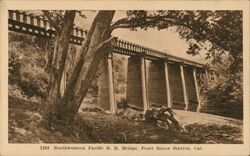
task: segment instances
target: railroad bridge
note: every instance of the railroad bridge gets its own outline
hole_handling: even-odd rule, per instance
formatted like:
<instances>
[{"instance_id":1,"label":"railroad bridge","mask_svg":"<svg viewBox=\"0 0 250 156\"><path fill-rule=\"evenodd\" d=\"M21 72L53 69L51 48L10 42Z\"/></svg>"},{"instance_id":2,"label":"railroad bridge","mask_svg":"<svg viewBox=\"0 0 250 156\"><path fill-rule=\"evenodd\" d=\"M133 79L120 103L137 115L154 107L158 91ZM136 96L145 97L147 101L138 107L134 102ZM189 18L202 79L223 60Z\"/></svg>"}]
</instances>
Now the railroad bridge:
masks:
<instances>
[{"instance_id":1,"label":"railroad bridge","mask_svg":"<svg viewBox=\"0 0 250 156\"><path fill-rule=\"evenodd\" d=\"M186 59L174 56L161 51L156 50L133 43L118 39L114 46L113 50L109 56L102 62L102 73L98 82L98 101L101 108L109 111L114 114L117 110L117 105L115 102L114 86L112 65L113 53L116 53L128 56L127 85L127 104L131 107L141 110L147 110L153 105L173 107L181 106L181 109L199 111L200 107L199 86L199 82L209 83L216 80L217 76L213 70L209 66ZM15 10L9 10L8 26L8 30L22 33L49 38L55 37L55 32L54 28L50 26L47 19L41 16L35 16L32 14ZM87 32L80 28L74 26L71 38L70 43L77 45L82 45ZM65 73L62 78L61 86L66 86ZM145 61L150 60L149 66L147 68ZM146 79L146 74L148 75L148 79ZM206 80L197 82L199 80ZM64 88L62 87L62 93Z\"/></svg>"}]
</instances>

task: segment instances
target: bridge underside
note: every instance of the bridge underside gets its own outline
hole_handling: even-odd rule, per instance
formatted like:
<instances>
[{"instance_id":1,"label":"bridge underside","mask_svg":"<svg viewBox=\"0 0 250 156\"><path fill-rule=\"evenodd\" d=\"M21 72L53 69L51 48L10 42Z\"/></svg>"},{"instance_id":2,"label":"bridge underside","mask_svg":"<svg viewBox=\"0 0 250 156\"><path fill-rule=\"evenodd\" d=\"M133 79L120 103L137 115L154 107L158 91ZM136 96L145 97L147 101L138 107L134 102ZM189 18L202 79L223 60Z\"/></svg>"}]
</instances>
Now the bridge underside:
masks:
<instances>
[{"instance_id":1,"label":"bridge underside","mask_svg":"<svg viewBox=\"0 0 250 156\"><path fill-rule=\"evenodd\" d=\"M171 107L175 109L183 109L193 111L197 111L198 105L200 105L199 96L199 91L196 72L196 68L192 66L189 66L165 60L152 60L147 64L144 57L139 55L135 55L128 57L127 72L127 84L126 95L127 105L133 108L140 110L146 110L152 107L156 107L165 106ZM110 95L115 93L110 93L110 83L112 83L109 78L113 77L110 71L113 71L111 66L103 64L107 67L103 71L103 75L99 83L99 101L101 107L105 110L111 110L110 102L114 104L114 109L117 109L114 98L110 100ZM205 74L199 73L199 77L204 77ZM114 114L117 110L113 110Z\"/></svg>"},{"instance_id":2,"label":"bridge underside","mask_svg":"<svg viewBox=\"0 0 250 156\"><path fill-rule=\"evenodd\" d=\"M149 106L155 106L153 105L162 106L167 106L167 93L165 77L164 62L162 61L151 61L149 65L148 76L148 82L147 80L148 88L148 96Z\"/></svg>"},{"instance_id":3,"label":"bridge underside","mask_svg":"<svg viewBox=\"0 0 250 156\"><path fill-rule=\"evenodd\" d=\"M141 67L142 61L140 57L136 56L132 56L128 58L128 65L127 84L127 102L128 106L138 109L144 110L143 100L142 81L142 71Z\"/></svg>"},{"instance_id":4,"label":"bridge underside","mask_svg":"<svg viewBox=\"0 0 250 156\"><path fill-rule=\"evenodd\" d=\"M188 110L192 110L192 111L196 110L198 102L197 104L197 97L195 88L195 84L193 75L193 71L192 68L188 67L184 67L184 72L186 80L186 82L187 96L189 104L188 106Z\"/></svg>"},{"instance_id":5,"label":"bridge underside","mask_svg":"<svg viewBox=\"0 0 250 156\"><path fill-rule=\"evenodd\" d=\"M184 99L183 90L182 82L180 72L181 74L180 68L178 64L169 63L169 81L171 93L172 105L173 108L178 109L184 109L185 107Z\"/></svg>"}]
</instances>

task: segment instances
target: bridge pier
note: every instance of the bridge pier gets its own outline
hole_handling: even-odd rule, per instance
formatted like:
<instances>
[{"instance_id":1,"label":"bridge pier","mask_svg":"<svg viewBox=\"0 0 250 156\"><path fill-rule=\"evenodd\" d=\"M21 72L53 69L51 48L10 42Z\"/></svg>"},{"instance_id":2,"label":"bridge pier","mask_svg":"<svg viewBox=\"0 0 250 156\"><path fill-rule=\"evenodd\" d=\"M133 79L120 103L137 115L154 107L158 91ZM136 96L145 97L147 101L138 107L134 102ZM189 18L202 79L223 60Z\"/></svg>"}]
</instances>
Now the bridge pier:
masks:
<instances>
[{"instance_id":1,"label":"bridge pier","mask_svg":"<svg viewBox=\"0 0 250 156\"><path fill-rule=\"evenodd\" d=\"M145 59L144 57L136 56L130 56L128 59L128 64L127 83L127 100L128 104L130 107L146 111L148 108L148 103L146 83L146 70Z\"/></svg>"},{"instance_id":2,"label":"bridge pier","mask_svg":"<svg viewBox=\"0 0 250 156\"><path fill-rule=\"evenodd\" d=\"M142 90L143 106L144 109L142 110L146 111L149 107L148 102L147 90L146 75L146 67L145 58L143 57L141 57L141 76Z\"/></svg>"},{"instance_id":3,"label":"bridge pier","mask_svg":"<svg viewBox=\"0 0 250 156\"><path fill-rule=\"evenodd\" d=\"M175 109L184 109L185 107L183 92L183 88L181 76L181 72L180 68L178 64L172 62L168 62L168 74L170 94L172 106Z\"/></svg>"},{"instance_id":4,"label":"bridge pier","mask_svg":"<svg viewBox=\"0 0 250 156\"><path fill-rule=\"evenodd\" d=\"M167 106L171 108L172 108L172 100L170 88L169 77L168 63L166 60L164 63L164 67L165 79L166 85L165 83L166 89L167 102Z\"/></svg>"},{"instance_id":5,"label":"bridge pier","mask_svg":"<svg viewBox=\"0 0 250 156\"><path fill-rule=\"evenodd\" d=\"M155 60L157 61L151 61L149 65L148 80L148 99L149 105L167 106L167 98L168 100L167 93L167 88L165 74L165 65L163 61Z\"/></svg>"},{"instance_id":6,"label":"bridge pier","mask_svg":"<svg viewBox=\"0 0 250 156\"><path fill-rule=\"evenodd\" d=\"M114 90L113 78L112 59L112 54L111 54L105 59L104 59L100 62L99 69L101 73L101 74L98 79L98 103L102 110L109 111L112 113L110 114L115 114L117 109L117 107L115 103Z\"/></svg>"},{"instance_id":7,"label":"bridge pier","mask_svg":"<svg viewBox=\"0 0 250 156\"><path fill-rule=\"evenodd\" d=\"M149 66L148 81L146 79L146 65L144 57L136 56L131 56L128 60L128 66L127 89L127 97L128 105L133 108L142 110L146 111L152 105L175 107L174 103L184 103L185 107L182 109L190 110L190 100L197 101L198 105L197 106L196 111L199 112L201 107L200 103L199 92L199 86L197 80L197 76L196 69L192 67L192 73L190 67L185 66L176 64L170 64L166 61L154 61L150 62ZM103 110L112 112L110 113L115 114L117 110L117 107L115 102L113 78L112 59L112 54L107 57L107 58L100 62L100 67L99 67L101 74L98 79L98 101L99 105ZM65 72L63 72L60 91L63 96L66 85L66 77ZM179 66L179 71L175 68L172 66Z\"/></svg>"},{"instance_id":8,"label":"bridge pier","mask_svg":"<svg viewBox=\"0 0 250 156\"><path fill-rule=\"evenodd\" d=\"M196 73L195 71L195 76L193 71L194 67L189 66L185 66L184 69L186 85L188 100L188 110L195 111L196 111L198 105L196 104L200 103L198 101L196 89L196 84L198 88Z\"/></svg>"},{"instance_id":9,"label":"bridge pier","mask_svg":"<svg viewBox=\"0 0 250 156\"><path fill-rule=\"evenodd\" d=\"M196 70L197 69L193 68L193 76L194 80L195 88L197 99L198 104L196 112L200 112L201 106L200 98L199 93L199 86L197 80L197 75Z\"/></svg>"},{"instance_id":10,"label":"bridge pier","mask_svg":"<svg viewBox=\"0 0 250 156\"><path fill-rule=\"evenodd\" d=\"M186 85L185 76L183 66L181 63L180 65L181 79L183 91L184 102L185 106L185 110L188 110L188 106L189 104L187 92Z\"/></svg>"}]
</instances>

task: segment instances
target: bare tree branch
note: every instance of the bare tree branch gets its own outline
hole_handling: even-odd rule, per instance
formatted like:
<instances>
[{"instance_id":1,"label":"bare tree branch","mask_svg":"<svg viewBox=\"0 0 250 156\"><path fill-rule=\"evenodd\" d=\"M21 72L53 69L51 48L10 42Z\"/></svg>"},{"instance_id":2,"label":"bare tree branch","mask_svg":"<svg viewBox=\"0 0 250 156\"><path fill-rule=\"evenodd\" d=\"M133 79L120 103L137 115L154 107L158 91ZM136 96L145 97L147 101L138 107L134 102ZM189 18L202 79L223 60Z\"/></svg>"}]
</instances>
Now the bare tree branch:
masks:
<instances>
[{"instance_id":1,"label":"bare tree branch","mask_svg":"<svg viewBox=\"0 0 250 156\"><path fill-rule=\"evenodd\" d=\"M144 17L140 19L136 18L130 19L125 18L118 20L111 25L110 30L112 31L118 28L136 28L146 26L144 27L150 26L154 26L161 21L169 24L170 25L174 25L172 24L176 23L174 19L170 18L169 17L164 15L165 16L150 16Z\"/></svg>"}]
</instances>

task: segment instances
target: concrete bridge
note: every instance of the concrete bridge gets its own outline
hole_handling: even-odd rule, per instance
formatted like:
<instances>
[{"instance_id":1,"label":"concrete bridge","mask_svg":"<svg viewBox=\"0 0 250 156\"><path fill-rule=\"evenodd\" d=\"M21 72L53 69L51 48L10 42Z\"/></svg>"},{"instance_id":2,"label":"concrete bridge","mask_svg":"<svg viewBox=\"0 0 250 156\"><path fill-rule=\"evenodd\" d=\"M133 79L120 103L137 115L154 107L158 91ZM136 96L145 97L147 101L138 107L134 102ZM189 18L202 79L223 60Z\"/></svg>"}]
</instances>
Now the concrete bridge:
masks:
<instances>
[{"instance_id":1,"label":"concrete bridge","mask_svg":"<svg viewBox=\"0 0 250 156\"><path fill-rule=\"evenodd\" d=\"M113 50L109 56L102 63L102 73L98 82L98 92L99 104L102 109L110 111L115 114L117 110L117 105L115 102L113 70L112 65L113 53L116 53L129 56L128 61L127 84L127 101L129 106L144 111L155 105L160 106L165 106L187 110L199 111L200 107L199 86L201 82L209 83L217 79L215 72L209 68L209 66L186 59L178 57L133 43L118 39L114 46ZM19 11L9 10L8 26L9 30L22 33L49 38L55 37L55 31L49 24L47 19L41 16L36 16ZM87 32L80 28L74 27L71 37L70 43L81 46ZM66 84L65 73L62 79L62 93ZM150 60L151 62L147 68L145 61ZM145 78L147 74L148 79ZM203 81L198 81L198 79Z\"/></svg>"}]
</instances>

